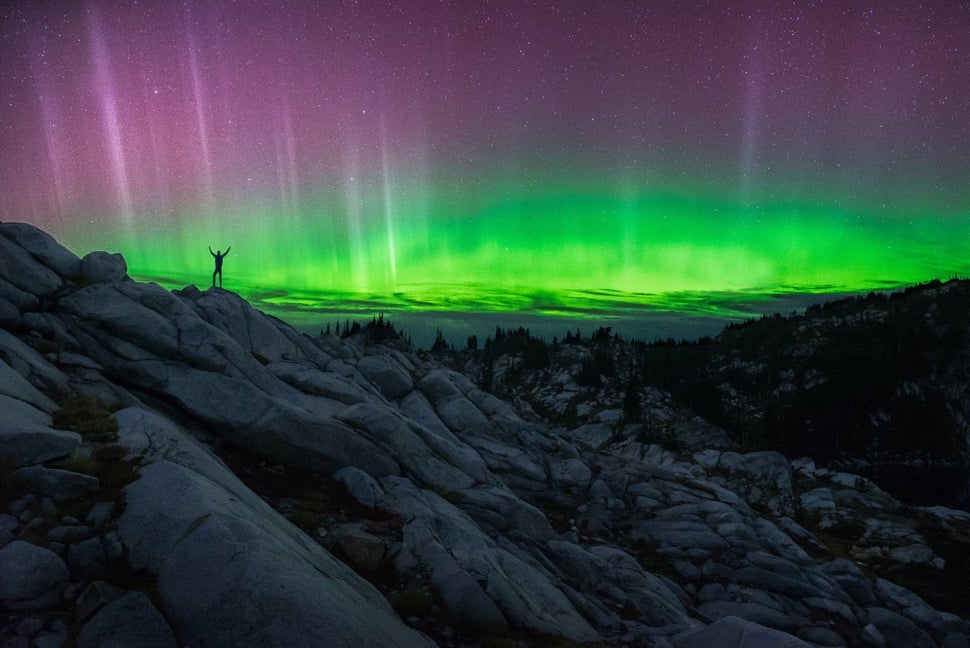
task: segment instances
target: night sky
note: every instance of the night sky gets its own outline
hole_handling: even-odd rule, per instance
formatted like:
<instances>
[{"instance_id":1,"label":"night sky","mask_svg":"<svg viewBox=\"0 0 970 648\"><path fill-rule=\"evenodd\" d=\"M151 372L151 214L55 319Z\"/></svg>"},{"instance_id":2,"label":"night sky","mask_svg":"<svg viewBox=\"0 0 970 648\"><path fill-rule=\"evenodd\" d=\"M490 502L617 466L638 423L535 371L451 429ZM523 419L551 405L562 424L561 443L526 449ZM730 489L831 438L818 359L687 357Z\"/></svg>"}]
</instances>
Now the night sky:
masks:
<instances>
[{"instance_id":1,"label":"night sky","mask_svg":"<svg viewBox=\"0 0 970 648\"><path fill-rule=\"evenodd\" d=\"M175 286L210 283L212 249L233 248L225 263L225 286L279 308L496 312L607 317L640 309L719 314L750 312L731 304L786 295L851 292L969 273L970 261L970 3L953 1L666 2L494 2L210 1L70 2L3 2L0 16L0 219L30 221L47 229L78 253L101 248L125 253L131 273Z\"/></svg>"}]
</instances>

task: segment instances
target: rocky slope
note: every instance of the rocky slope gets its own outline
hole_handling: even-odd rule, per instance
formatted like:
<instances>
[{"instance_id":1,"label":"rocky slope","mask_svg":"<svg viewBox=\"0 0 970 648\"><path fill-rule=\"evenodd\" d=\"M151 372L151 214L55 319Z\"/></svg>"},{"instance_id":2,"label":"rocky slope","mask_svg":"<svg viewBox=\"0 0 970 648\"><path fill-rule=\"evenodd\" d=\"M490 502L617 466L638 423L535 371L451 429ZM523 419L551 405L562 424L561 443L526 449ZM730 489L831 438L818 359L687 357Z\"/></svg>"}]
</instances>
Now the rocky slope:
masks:
<instances>
[{"instance_id":1,"label":"rocky slope","mask_svg":"<svg viewBox=\"0 0 970 648\"><path fill-rule=\"evenodd\" d=\"M367 345L367 337L303 336L223 289L171 291L127 279L123 257L95 252L81 260L31 225L0 223L0 619L0 644L21 646L112 645L205 646L655 645L662 646L968 646L967 579L947 577L964 572L970 515L944 508L906 508L862 477L822 469L776 452L741 453L721 430L672 405L664 392L642 389L652 424L626 425L607 393L582 403L567 425L536 413L533 403L564 410L584 388L566 371L548 380L542 398L501 400L465 375L390 340Z\"/></svg>"}]
</instances>

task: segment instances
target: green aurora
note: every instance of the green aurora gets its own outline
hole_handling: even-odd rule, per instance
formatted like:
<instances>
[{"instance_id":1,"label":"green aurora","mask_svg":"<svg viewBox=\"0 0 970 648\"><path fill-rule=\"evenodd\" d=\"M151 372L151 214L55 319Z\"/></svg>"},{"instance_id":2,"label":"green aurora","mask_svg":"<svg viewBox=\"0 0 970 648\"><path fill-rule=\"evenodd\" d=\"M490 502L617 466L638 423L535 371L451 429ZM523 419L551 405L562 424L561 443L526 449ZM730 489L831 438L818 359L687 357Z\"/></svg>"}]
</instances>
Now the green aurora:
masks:
<instances>
[{"instance_id":1,"label":"green aurora","mask_svg":"<svg viewBox=\"0 0 970 648\"><path fill-rule=\"evenodd\" d=\"M772 308L771 301L783 295L822 295L864 292L968 273L970 218L877 207L867 208L799 199L765 199L745 204L725 192L612 191L604 182L600 191L580 191L553 180L524 188L512 182L491 184L495 191L429 190L423 185L374 188L379 179L305 197L299 210L286 210L277 199L224 202L159 221L150 238L118 229L83 235L91 249L110 247L124 252L131 274L175 288L190 284L209 286L213 262L206 248L233 248L225 263L225 285L272 311L316 313L323 311L339 313L413 312L520 313L560 317L609 319L619 313L666 312L718 318L749 317Z\"/></svg>"}]
</instances>

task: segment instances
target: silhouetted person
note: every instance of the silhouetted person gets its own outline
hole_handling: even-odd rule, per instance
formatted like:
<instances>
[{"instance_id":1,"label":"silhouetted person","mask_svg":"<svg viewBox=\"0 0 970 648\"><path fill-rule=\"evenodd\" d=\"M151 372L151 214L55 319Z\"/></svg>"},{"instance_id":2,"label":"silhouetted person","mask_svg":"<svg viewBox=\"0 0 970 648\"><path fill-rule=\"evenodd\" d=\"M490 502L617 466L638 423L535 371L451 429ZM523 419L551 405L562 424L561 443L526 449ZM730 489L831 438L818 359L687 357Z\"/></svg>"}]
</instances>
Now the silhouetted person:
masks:
<instances>
[{"instance_id":1,"label":"silhouetted person","mask_svg":"<svg viewBox=\"0 0 970 648\"><path fill-rule=\"evenodd\" d=\"M227 256L232 246L226 248L225 254L220 251L213 252L210 245L209 250L210 254L215 258L215 268L213 274L213 287L215 287L216 275L219 277L219 287L222 288L222 266L224 257Z\"/></svg>"}]
</instances>

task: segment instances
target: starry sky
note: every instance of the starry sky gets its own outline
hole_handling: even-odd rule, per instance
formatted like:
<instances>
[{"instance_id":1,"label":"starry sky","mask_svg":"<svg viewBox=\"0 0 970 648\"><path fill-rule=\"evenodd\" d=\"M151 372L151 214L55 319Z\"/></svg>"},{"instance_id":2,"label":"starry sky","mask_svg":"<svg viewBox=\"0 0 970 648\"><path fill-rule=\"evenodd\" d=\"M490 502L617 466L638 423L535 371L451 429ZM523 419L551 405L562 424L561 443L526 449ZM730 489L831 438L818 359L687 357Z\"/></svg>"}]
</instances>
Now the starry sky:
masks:
<instances>
[{"instance_id":1,"label":"starry sky","mask_svg":"<svg viewBox=\"0 0 970 648\"><path fill-rule=\"evenodd\" d=\"M209 249L233 248L225 263L225 285L267 306L293 313L377 310L608 318L654 312L732 317L756 312L759 300L869 290L969 272L970 257L970 1L587 1L374 2L341 0L29 1L0 4L0 218L42 225L79 254L99 248L124 252L132 274L174 287L211 282Z\"/></svg>"}]
</instances>

